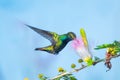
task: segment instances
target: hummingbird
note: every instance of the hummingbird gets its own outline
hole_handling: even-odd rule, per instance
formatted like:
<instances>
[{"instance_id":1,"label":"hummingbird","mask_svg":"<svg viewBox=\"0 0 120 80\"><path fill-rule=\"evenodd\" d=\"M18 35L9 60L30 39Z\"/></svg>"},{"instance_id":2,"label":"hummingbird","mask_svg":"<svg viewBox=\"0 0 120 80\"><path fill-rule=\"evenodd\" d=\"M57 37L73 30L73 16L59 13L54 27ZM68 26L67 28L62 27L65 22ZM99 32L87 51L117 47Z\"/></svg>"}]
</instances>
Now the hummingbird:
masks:
<instances>
[{"instance_id":1,"label":"hummingbird","mask_svg":"<svg viewBox=\"0 0 120 80\"><path fill-rule=\"evenodd\" d=\"M45 51L46 52L56 55L66 46L68 42L74 40L76 37L75 33L71 32L69 32L65 34L60 35L55 32L48 31L41 29L39 29L35 27L31 26L27 24L24 24L42 36L47 39L51 42L51 45L44 47L39 48L35 48L35 50Z\"/></svg>"}]
</instances>

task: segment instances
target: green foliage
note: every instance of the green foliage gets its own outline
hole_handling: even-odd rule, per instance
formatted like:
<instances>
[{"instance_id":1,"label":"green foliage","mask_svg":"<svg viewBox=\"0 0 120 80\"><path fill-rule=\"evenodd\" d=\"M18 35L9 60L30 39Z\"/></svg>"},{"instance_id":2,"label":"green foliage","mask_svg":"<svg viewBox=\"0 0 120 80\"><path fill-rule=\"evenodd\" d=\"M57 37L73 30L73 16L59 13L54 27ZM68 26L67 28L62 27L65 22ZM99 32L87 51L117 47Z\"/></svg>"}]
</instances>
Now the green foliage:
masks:
<instances>
[{"instance_id":1,"label":"green foliage","mask_svg":"<svg viewBox=\"0 0 120 80\"><path fill-rule=\"evenodd\" d=\"M90 59L85 63L87 63L87 67L88 66L94 65L93 64L94 61L91 59Z\"/></svg>"},{"instance_id":2,"label":"green foliage","mask_svg":"<svg viewBox=\"0 0 120 80\"><path fill-rule=\"evenodd\" d=\"M94 47L95 50L107 48L112 47L114 47L114 44L101 44L103 45L98 45L95 49Z\"/></svg>"},{"instance_id":3,"label":"green foliage","mask_svg":"<svg viewBox=\"0 0 120 80\"><path fill-rule=\"evenodd\" d=\"M68 75L63 76L59 78L53 79L56 80L77 80L72 74L68 74Z\"/></svg>"},{"instance_id":4,"label":"green foliage","mask_svg":"<svg viewBox=\"0 0 120 80\"><path fill-rule=\"evenodd\" d=\"M93 48L97 50L99 49L110 48L114 48L112 47L118 48L116 49L120 51L120 42L118 41L114 41L113 43L109 44L105 44L99 45L95 48Z\"/></svg>"},{"instance_id":5,"label":"green foliage","mask_svg":"<svg viewBox=\"0 0 120 80\"><path fill-rule=\"evenodd\" d=\"M110 44L106 44L100 45L95 48L96 50L101 49L107 48L107 52L113 55L113 56L116 55L118 55L116 54L120 52L120 42L118 41L114 41L114 42Z\"/></svg>"},{"instance_id":6,"label":"green foliage","mask_svg":"<svg viewBox=\"0 0 120 80\"><path fill-rule=\"evenodd\" d=\"M69 80L78 80L73 76L68 77L71 79Z\"/></svg>"},{"instance_id":7,"label":"green foliage","mask_svg":"<svg viewBox=\"0 0 120 80\"><path fill-rule=\"evenodd\" d=\"M67 71L64 68L61 67L58 68L58 75L55 78L51 79L43 75L43 74L40 74L38 75L39 80L78 80L74 77L71 71L70 73L67 73ZM112 56L115 56L118 55L117 53L120 53L120 42L119 41L114 41L112 44L103 44L96 47L95 50L98 50L98 49L104 49L104 48L107 48L107 52L113 55ZM86 61L84 61L81 59L78 60L78 63L81 63L82 65L81 68L78 69L75 69L76 68L76 64L73 63L71 64L71 68L72 68L73 72L76 72L86 67L89 67L89 66L93 65L94 62L97 62L97 63L103 60L104 61L106 58L105 59L101 59L99 57L94 56L94 60L91 58L90 59L89 58L85 60L87 61L87 65L83 65L82 63ZM24 80L29 80L28 78L25 78ZM65 74L65 75L62 75L62 74ZM67 74L65 74L66 72ZM61 74L62 76L60 76ZM98 61L98 62L97 62Z\"/></svg>"}]
</instances>

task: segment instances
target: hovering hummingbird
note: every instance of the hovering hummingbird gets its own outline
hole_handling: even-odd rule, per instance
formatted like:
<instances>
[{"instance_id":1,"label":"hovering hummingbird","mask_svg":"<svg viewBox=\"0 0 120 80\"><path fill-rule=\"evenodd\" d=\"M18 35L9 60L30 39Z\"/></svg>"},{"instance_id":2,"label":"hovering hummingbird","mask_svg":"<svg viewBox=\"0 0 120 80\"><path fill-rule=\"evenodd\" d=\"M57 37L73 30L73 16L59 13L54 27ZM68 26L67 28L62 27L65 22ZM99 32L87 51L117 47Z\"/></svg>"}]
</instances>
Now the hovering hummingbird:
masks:
<instances>
[{"instance_id":1,"label":"hovering hummingbird","mask_svg":"<svg viewBox=\"0 0 120 80\"><path fill-rule=\"evenodd\" d=\"M71 32L69 32L65 34L60 35L54 32L52 32L40 29L34 27L29 25L25 24L27 26L42 36L47 39L51 42L51 45L45 47L39 48L35 48L35 50L45 51L49 53L57 55L67 44L68 42L74 40L76 37L75 33Z\"/></svg>"}]
</instances>

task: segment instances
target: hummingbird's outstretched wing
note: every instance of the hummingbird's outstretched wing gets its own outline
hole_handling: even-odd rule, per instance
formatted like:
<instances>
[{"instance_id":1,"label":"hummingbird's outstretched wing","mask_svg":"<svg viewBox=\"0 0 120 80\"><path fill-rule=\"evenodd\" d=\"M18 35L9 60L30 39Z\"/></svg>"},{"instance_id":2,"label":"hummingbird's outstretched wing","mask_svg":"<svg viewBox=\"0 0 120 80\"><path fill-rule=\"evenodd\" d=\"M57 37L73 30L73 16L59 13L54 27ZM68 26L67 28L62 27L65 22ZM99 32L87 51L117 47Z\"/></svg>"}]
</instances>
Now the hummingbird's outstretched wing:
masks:
<instances>
[{"instance_id":1,"label":"hummingbird's outstretched wing","mask_svg":"<svg viewBox=\"0 0 120 80\"><path fill-rule=\"evenodd\" d=\"M58 42L59 36L57 33L44 30L36 28L32 26L25 24L27 26L42 36L49 40L51 40L49 41L53 44L52 45L56 44L57 40Z\"/></svg>"}]
</instances>

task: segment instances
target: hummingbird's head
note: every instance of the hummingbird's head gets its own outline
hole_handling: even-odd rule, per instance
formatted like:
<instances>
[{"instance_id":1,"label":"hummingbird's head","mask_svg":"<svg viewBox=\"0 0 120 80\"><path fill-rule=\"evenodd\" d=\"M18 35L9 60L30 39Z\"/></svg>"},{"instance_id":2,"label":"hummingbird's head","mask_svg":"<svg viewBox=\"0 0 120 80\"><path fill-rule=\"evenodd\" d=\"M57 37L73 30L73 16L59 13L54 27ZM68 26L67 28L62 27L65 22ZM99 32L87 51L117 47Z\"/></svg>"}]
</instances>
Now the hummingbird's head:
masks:
<instances>
[{"instance_id":1,"label":"hummingbird's head","mask_svg":"<svg viewBox=\"0 0 120 80\"><path fill-rule=\"evenodd\" d=\"M71 32L69 32L67 33L69 38L72 40L76 38L76 37L75 33Z\"/></svg>"}]
</instances>

